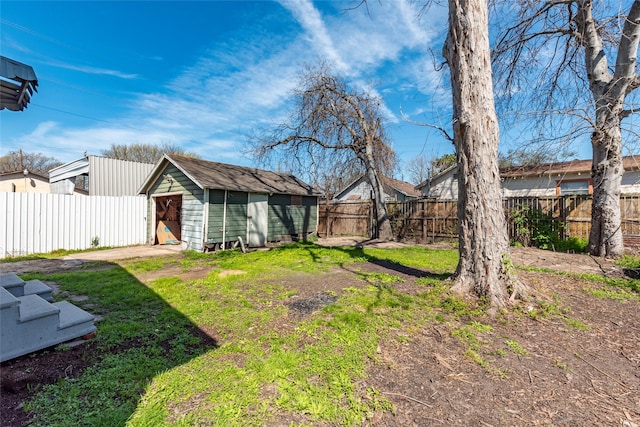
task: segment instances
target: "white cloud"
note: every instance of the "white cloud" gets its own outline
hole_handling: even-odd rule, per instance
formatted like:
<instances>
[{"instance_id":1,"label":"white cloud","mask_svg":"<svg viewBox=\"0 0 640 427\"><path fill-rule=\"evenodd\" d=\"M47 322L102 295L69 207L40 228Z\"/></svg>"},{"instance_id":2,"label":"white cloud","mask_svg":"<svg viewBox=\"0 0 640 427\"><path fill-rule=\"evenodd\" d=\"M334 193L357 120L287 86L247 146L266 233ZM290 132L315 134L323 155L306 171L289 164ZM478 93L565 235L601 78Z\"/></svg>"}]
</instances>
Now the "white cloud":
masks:
<instances>
[{"instance_id":1,"label":"white cloud","mask_svg":"<svg viewBox=\"0 0 640 427\"><path fill-rule=\"evenodd\" d=\"M350 65L346 63L341 56L333 41L332 36L329 32L320 13L311 0L304 0L302 1L280 1L281 5L291 12L294 17L307 33L309 37L311 44L320 55L328 59L340 71L349 73ZM340 33L336 33L338 40L343 40Z\"/></svg>"},{"instance_id":2,"label":"white cloud","mask_svg":"<svg viewBox=\"0 0 640 427\"><path fill-rule=\"evenodd\" d=\"M133 79L140 78L138 74L129 73L125 73L120 71L103 68L81 65L71 64L63 62L56 60L49 60L47 64L55 67L67 69L87 74L104 75L116 77L124 79Z\"/></svg>"},{"instance_id":3,"label":"white cloud","mask_svg":"<svg viewBox=\"0 0 640 427\"><path fill-rule=\"evenodd\" d=\"M28 147L31 140L50 151L45 154L60 158L63 152L66 161L79 157L85 149L94 155L116 143L173 143L209 159L237 159L242 147L242 139L253 127L280 122L286 113L290 94L296 83L302 64L315 62L318 56L327 57L357 85L368 88L383 99L381 110L391 123L401 123L400 112L389 106L383 97L405 95L402 91L429 94L441 86L441 77L425 59L430 44L439 33L429 21L439 22L440 13L431 13L418 21L419 10L413 2L404 0L389 2L369 2L369 14L362 8L338 14L330 7L343 7L343 3L317 3L317 7L310 1L280 2L305 31L297 34L272 32L251 26L234 32L233 36L203 50L201 56L185 67L159 91L136 95L119 117L107 118L113 126L101 124L95 127L71 129L52 122L42 122L28 135L15 142L19 146ZM125 79L137 78L137 75L94 67L85 67L60 63L56 65L83 72L110 75ZM383 88L371 89L378 81Z\"/></svg>"}]
</instances>

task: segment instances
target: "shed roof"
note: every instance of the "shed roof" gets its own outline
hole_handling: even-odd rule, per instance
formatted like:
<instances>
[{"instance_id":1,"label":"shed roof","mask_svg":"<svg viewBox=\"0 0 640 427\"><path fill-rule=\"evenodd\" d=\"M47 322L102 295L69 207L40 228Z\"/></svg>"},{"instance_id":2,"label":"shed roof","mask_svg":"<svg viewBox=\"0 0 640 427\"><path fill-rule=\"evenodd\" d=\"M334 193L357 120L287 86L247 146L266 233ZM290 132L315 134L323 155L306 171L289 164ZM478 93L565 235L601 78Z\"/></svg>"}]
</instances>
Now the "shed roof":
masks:
<instances>
[{"instance_id":1,"label":"shed roof","mask_svg":"<svg viewBox=\"0 0 640 427\"><path fill-rule=\"evenodd\" d=\"M321 194L304 182L293 175L289 174L227 164L215 162L172 154L165 154L140 188L139 193L146 192L169 162L173 164L202 189L209 189L282 194L317 196Z\"/></svg>"},{"instance_id":2,"label":"shed roof","mask_svg":"<svg viewBox=\"0 0 640 427\"><path fill-rule=\"evenodd\" d=\"M34 91L37 91L38 81L34 71L32 67L0 55L0 94L0 110L6 109L13 111L21 111L26 108Z\"/></svg>"}]
</instances>

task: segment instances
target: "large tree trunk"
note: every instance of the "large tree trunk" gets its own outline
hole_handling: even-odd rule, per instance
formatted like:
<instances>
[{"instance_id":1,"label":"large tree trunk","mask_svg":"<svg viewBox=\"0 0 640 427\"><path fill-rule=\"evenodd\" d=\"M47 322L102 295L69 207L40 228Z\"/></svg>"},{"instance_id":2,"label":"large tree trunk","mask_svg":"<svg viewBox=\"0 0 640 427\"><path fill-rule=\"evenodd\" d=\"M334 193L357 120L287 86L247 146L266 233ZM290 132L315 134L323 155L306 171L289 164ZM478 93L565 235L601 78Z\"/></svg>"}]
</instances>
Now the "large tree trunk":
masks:
<instances>
[{"instance_id":1,"label":"large tree trunk","mask_svg":"<svg viewBox=\"0 0 640 427\"><path fill-rule=\"evenodd\" d=\"M364 161L368 180L373 190L373 197L375 221L375 228L373 238L377 238L383 240L393 240L393 236L391 227L384 198L384 187L379 175L375 167L375 163L372 150L368 147L366 151Z\"/></svg>"},{"instance_id":2,"label":"large tree trunk","mask_svg":"<svg viewBox=\"0 0 640 427\"><path fill-rule=\"evenodd\" d=\"M588 250L594 256L621 257L624 251L619 200L622 177L624 172L621 150L622 144L621 121L625 114L623 106L627 94L640 87L640 82L636 74L636 61L640 37L640 1L634 1L625 20L620 40L613 75L609 66L600 30L593 17L593 0L580 0L575 20L579 34L579 39L585 50L585 66L592 94L596 105L594 130L591 140L593 149L592 178L594 190L592 208L591 229Z\"/></svg>"},{"instance_id":3,"label":"large tree trunk","mask_svg":"<svg viewBox=\"0 0 640 427\"><path fill-rule=\"evenodd\" d=\"M624 249L623 237L621 227L620 194L621 183L624 172L621 149L622 142L620 126L619 115L615 113L606 120L606 125L592 135L593 158L592 169L593 194L591 228L589 239L588 252L596 256L619 257L623 255Z\"/></svg>"},{"instance_id":4,"label":"large tree trunk","mask_svg":"<svg viewBox=\"0 0 640 427\"><path fill-rule=\"evenodd\" d=\"M449 31L443 53L450 67L454 113L454 142L457 152L458 174L458 207L460 260L456 270L454 291L488 298L493 307L506 306L510 297L524 296L524 287L515 277L510 258L506 221L503 209L498 160L499 129L494 104L488 31L487 0L449 0Z\"/></svg>"}]
</instances>

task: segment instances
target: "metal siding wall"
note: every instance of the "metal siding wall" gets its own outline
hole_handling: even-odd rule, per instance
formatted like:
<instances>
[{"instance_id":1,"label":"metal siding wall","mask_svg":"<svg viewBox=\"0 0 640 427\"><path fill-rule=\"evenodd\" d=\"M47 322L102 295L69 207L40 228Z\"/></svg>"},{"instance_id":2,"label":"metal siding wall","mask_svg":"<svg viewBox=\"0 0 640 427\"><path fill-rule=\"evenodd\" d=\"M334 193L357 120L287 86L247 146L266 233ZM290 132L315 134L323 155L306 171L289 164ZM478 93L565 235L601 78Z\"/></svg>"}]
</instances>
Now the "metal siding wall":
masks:
<instances>
[{"instance_id":1,"label":"metal siding wall","mask_svg":"<svg viewBox=\"0 0 640 427\"><path fill-rule=\"evenodd\" d=\"M23 255L49 252L59 249L90 249L93 237L98 237L100 246L122 246L144 244L146 239L146 198L129 196L123 197L92 197L37 193L0 193L0 220L0 257Z\"/></svg>"},{"instance_id":2,"label":"metal siding wall","mask_svg":"<svg viewBox=\"0 0 640 427\"><path fill-rule=\"evenodd\" d=\"M150 164L93 156L89 156L89 191L91 196L133 196L137 195L137 191L153 168L154 164Z\"/></svg>"}]
</instances>

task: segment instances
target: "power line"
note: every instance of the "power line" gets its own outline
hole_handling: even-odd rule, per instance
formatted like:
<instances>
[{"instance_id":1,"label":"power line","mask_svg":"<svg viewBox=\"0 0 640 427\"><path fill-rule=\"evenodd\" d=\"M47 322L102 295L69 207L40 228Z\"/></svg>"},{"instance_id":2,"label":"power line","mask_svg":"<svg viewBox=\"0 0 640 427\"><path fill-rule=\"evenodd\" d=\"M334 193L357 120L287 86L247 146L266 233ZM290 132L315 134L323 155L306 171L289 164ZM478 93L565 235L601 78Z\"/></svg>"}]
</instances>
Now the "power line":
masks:
<instances>
[{"instance_id":1,"label":"power line","mask_svg":"<svg viewBox=\"0 0 640 427\"><path fill-rule=\"evenodd\" d=\"M104 120L84 115L63 110L32 103L29 104L35 106L42 108L58 112L75 116L87 119L110 124L114 124L114 123Z\"/></svg>"},{"instance_id":2,"label":"power line","mask_svg":"<svg viewBox=\"0 0 640 427\"><path fill-rule=\"evenodd\" d=\"M31 103L28 105L38 107L49 110L82 118L95 121L104 123L125 129L129 129L136 130L142 132L146 131L142 129L128 125L124 125L110 121L109 121L72 112L51 107L49 107L33 103Z\"/></svg>"}]
</instances>

